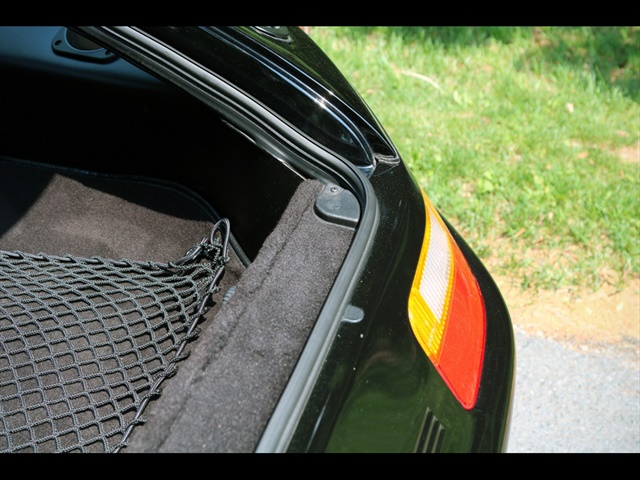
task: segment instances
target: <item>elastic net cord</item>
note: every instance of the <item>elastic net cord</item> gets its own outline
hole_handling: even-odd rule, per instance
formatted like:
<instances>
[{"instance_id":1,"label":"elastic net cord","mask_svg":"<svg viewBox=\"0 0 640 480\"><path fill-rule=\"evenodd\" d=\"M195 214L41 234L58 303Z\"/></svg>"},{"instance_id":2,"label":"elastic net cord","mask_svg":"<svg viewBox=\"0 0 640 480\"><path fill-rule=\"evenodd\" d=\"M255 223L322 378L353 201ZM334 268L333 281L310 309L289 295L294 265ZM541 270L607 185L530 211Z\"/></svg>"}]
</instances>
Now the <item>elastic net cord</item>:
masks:
<instances>
[{"instance_id":1,"label":"elastic net cord","mask_svg":"<svg viewBox=\"0 0 640 480\"><path fill-rule=\"evenodd\" d=\"M135 426L144 422L142 414L149 401L159 395L162 381L175 373L178 362L187 356L186 344L198 335L197 323L210 305L228 260L229 222L224 218L214 226L209 237L198 243L180 260L164 264L160 263L50 255L0 251L0 452L118 452L124 447Z\"/></svg>"}]
</instances>

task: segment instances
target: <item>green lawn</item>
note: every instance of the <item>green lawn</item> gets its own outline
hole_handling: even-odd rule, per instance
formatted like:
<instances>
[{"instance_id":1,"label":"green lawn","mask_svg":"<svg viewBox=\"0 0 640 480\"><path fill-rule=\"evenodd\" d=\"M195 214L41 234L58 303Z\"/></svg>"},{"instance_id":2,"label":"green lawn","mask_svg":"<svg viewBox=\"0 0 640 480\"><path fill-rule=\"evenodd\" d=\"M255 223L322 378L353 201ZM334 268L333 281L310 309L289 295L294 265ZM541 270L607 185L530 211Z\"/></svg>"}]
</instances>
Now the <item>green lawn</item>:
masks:
<instances>
[{"instance_id":1,"label":"green lawn","mask_svg":"<svg viewBox=\"0 0 640 480\"><path fill-rule=\"evenodd\" d=\"M606 281L622 288L632 276L640 274L640 175L639 171L640 95L640 27L475 27L310 27L310 36L324 49L371 106L431 199L463 234L493 272L512 275L524 288L553 288L563 286L598 288Z\"/></svg>"}]
</instances>

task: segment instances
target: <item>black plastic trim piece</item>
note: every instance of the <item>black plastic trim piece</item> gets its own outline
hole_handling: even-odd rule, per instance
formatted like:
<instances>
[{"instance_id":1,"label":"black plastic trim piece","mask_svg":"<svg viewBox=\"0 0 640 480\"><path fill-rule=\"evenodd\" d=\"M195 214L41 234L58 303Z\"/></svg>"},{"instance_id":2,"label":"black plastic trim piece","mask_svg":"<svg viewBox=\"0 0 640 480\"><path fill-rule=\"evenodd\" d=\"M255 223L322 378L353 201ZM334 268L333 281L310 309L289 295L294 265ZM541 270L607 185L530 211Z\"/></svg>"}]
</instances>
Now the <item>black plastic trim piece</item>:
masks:
<instances>
[{"instance_id":1,"label":"black plastic trim piece","mask_svg":"<svg viewBox=\"0 0 640 480\"><path fill-rule=\"evenodd\" d=\"M54 37L52 41L52 49L57 54L81 60L99 63L110 63L118 58L114 53L94 43L87 39L83 41L84 37L79 36L76 32L70 30L66 27L62 27ZM75 46L73 43L75 37L79 37L75 42ZM90 47L88 48L79 48L81 47Z\"/></svg>"},{"instance_id":2,"label":"black plastic trim piece","mask_svg":"<svg viewBox=\"0 0 640 480\"><path fill-rule=\"evenodd\" d=\"M360 217L360 207L356 198L351 192L340 187L334 184L327 184L316 200L315 209L316 214L322 219L332 223L349 227L356 227Z\"/></svg>"}]
</instances>

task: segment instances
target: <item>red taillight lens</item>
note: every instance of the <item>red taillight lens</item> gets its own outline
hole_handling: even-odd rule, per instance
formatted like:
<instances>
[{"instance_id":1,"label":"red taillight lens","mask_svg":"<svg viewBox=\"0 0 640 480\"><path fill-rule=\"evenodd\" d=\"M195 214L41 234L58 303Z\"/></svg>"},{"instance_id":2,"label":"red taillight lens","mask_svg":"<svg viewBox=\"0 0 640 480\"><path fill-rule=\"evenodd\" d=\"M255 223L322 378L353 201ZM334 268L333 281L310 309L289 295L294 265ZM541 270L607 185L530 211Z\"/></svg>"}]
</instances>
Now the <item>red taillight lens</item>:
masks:
<instances>
[{"instance_id":1,"label":"red taillight lens","mask_svg":"<svg viewBox=\"0 0 640 480\"><path fill-rule=\"evenodd\" d=\"M409 299L409 318L412 329L419 343L455 396L466 409L471 409L475 405L479 389L484 353L486 325L485 307L478 284L465 258L444 223L423 191L426 213L426 225L424 239L419 261Z\"/></svg>"}]
</instances>

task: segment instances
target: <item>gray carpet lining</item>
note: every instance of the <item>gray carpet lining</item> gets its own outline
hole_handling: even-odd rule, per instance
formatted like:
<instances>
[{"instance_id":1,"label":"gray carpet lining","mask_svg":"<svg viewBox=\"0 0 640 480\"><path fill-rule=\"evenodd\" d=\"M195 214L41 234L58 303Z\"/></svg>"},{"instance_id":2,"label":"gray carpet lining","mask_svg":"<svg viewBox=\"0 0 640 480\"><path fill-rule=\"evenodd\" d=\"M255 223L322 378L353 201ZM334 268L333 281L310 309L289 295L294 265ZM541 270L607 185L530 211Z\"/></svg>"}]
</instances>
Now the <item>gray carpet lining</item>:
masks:
<instances>
[{"instance_id":1,"label":"gray carpet lining","mask_svg":"<svg viewBox=\"0 0 640 480\"><path fill-rule=\"evenodd\" d=\"M90 174L33 163L0 158L0 248L7 250L19 249L28 252L89 257L95 255L117 259L124 258L164 262L182 257L185 251L209 233L216 218L196 196L167 183L152 183L143 179Z\"/></svg>"},{"instance_id":2,"label":"gray carpet lining","mask_svg":"<svg viewBox=\"0 0 640 480\"><path fill-rule=\"evenodd\" d=\"M314 201L322 188L321 182L308 181L301 184L275 230L267 239L255 261L244 272L230 301L221 308L210 329L203 333L201 341L188 360L190 373L167 385L164 395L154 405L149 415L149 428L136 432L127 451L140 452L252 452L291 373L333 281L352 238L353 230L322 221L313 212Z\"/></svg>"},{"instance_id":3,"label":"gray carpet lining","mask_svg":"<svg viewBox=\"0 0 640 480\"><path fill-rule=\"evenodd\" d=\"M191 355L178 367L178 373L163 384L163 394L145 410L146 424L136 428L124 452L252 452L294 367L352 239L353 230L323 221L314 214L313 205L323 185L315 180L301 183L277 227L267 239L254 262L245 269L233 254L221 284L223 292L233 285L237 288L228 303L211 308L201 323L202 333L190 347ZM176 186L133 178L117 178L69 172L26 162L0 160L0 249L57 255L102 256L107 258L165 262L180 258L189 247L207 235L216 219L212 209L199 198Z\"/></svg>"}]
</instances>

